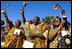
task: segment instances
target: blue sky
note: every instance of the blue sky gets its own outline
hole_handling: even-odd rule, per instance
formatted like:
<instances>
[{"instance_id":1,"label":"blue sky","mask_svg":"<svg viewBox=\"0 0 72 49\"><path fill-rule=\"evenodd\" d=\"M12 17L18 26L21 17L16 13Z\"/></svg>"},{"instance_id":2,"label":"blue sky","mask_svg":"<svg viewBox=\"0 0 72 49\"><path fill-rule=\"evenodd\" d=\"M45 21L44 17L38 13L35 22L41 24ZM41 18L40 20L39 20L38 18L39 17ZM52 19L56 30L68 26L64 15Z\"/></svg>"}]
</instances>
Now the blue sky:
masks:
<instances>
[{"instance_id":1,"label":"blue sky","mask_svg":"<svg viewBox=\"0 0 72 49\"><path fill-rule=\"evenodd\" d=\"M62 18L61 9L61 8L56 9L58 10L53 9L54 6L58 3L59 3L61 7L66 11L65 15L67 16L67 20L71 23L71 1L27 1L28 5L24 8L25 12L24 15L25 13L25 17L27 21L31 19L32 21L33 19L33 17L37 16L41 17L40 18L41 21L43 17L44 18L47 16L58 16ZM23 1L1 1L1 10L6 6L4 5L10 4L8 5L10 6L5 9L7 13L9 20L12 20L14 24L16 20L21 20L22 22L22 18L20 10L22 6L23 8ZM5 21L4 17L2 13L1 14L1 19L3 19ZM6 23L7 22L5 22L5 23ZM23 26L23 23L22 24Z\"/></svg>"}]
</instances>

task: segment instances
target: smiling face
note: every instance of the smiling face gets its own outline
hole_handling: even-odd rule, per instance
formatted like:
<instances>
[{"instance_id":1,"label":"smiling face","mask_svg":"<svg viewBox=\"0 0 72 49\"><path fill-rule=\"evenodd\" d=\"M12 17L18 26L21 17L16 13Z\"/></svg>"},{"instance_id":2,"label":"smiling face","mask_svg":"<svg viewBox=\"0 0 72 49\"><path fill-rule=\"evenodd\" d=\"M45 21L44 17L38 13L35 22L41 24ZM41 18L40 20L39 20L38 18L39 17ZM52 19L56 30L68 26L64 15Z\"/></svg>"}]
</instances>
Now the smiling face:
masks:
<instances>
[{"instance_id":1,"label":"smiling face","mask_svg":"<svg viewBox=\"0 0 72 49\"><path fill-rule=\"evenodd\" d=\"M58 18L56 18L54 24L57 25L55 26L60 25L60 19Z\"/></svg>"},{"instance_id":2,"label":"smiling face","mask_svg":"<svg viewBox=\"0 0 72 49\"><path fill-rule=\"evenodd\" d=\"M38 17L34 17L33 22L35 25L39 24L39 20L40 21Z\"/></svg>"}]
</instances>

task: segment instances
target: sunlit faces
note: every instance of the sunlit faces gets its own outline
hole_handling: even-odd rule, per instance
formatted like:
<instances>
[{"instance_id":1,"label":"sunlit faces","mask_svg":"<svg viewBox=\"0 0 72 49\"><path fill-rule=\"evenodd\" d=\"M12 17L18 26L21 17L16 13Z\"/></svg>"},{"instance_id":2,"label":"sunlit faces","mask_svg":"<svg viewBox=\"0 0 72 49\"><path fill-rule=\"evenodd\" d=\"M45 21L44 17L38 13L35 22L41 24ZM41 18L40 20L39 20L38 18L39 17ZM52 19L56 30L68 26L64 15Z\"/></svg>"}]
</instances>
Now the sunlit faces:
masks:
<instances>
[{"instance_id":1,"label":"sunlit faces","mask_svg":"<svg viewBox=\"0 0 72 49\"><path fill-rule=\"evenodd\" d=\"M59 25L60 23L60 22L59 18L56 18L54 23L55 25Z\"/></svg>"},{"instance_id":2,"label":"sunlit faces","mask_svg":"<svg viewBox=\"0 0 72 49\"><path fill-rule=\"evenodd\" d=\"M38 24L39 22L39 21L38 17L34 17L33 22L34 24Z\"/></svg>"},{"instance_id":3,"label":"sunlit faces","mask_svg":"<svg viewBox=\"0 0 72 49\"><path fill-rule=\"evenodd\" d=\"M20 27L21 26L21 22L22 21L18 20L15 22L15 27Z\"/></svg>"}]
</instances>

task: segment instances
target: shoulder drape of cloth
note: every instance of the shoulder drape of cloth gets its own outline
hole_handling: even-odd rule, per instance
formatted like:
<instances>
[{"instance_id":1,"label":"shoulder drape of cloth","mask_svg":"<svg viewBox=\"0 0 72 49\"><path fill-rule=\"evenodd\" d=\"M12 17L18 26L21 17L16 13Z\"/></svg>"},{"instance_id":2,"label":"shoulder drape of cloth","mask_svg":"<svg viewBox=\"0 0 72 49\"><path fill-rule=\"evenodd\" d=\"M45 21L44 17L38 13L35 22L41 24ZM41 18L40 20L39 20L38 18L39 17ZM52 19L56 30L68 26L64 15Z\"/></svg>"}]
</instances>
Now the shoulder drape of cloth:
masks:
<instances>
[{"instance_id":1,"label":"shoulder drape of cloth","mask_svg":"<svg viewBox=\"0 0 72 49\"><path fill-rule=\"evenodd\" d=\"M23 48L23 42L25 33L24 30L21 29L21 31L20 35L17 35L17 37L14 33L14 32L16 28L13 27L9 32L6 39L5 44L1 47L4 48Z\"/></svg>"},{"instance_id":2,"label":"shoulder drape of cloth","mask_svg":"<svg viewBox=\"0 0 72 49\"><path fill-rule=\"evenodd\" d=\"M43 26L40 24L36 26L35 25L32 25L26 22L23 27L30 31L30 33L35 33L36 34L37 33L38 34L44 33L46 31L46 28L47 26L46 25L43 25ZM39 38L31 39L31 38L29 38L29 41L34 43L34 47L33 48L47 48L47 44L44 44L48 42L47 41ZM27 26L27 25L29 25ZM26 27L27 26L27 27ZM28 26L29 26L29 27Z\"/></svg>"},{"instance_id":3,"label":"shoulder drape of cloth","mask_svg":"<svg viewBox=\"0 0 72 49\"><path fill-rule=\"evenodd\" d=\"M57 35L52 42L50 42L49 48L58 48L58 40L60 37L60 32L59 30ZM54 33L54 31L55 31L52 27L49 33L50 35L50 33Z\"/></svg>"}]
</instances>

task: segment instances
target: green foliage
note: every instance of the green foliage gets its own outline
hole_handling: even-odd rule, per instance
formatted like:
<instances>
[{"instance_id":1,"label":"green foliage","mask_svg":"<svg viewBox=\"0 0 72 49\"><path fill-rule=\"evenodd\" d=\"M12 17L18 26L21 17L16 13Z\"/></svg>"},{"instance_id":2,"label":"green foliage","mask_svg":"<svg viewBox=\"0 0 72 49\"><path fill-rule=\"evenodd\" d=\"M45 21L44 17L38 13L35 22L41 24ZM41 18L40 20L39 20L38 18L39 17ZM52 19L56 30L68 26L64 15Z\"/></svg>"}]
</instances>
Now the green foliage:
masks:
<instances>
[{"instance_id":1,"label":"green foliage","mask_svg":"<svg viewBox=\"0 0 72 49\"><path fill-rule=\"evenodd\" d=\"M41 22L45 22L45 23L49 24L52 18L53 20L54 16L46 16L44 19L43 17Z\"/></svg>"}]
</instances>

